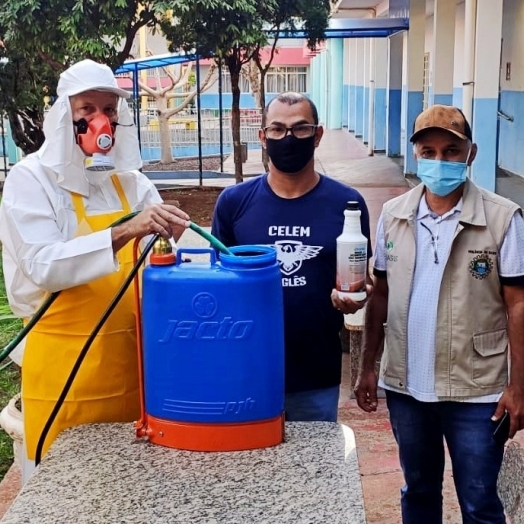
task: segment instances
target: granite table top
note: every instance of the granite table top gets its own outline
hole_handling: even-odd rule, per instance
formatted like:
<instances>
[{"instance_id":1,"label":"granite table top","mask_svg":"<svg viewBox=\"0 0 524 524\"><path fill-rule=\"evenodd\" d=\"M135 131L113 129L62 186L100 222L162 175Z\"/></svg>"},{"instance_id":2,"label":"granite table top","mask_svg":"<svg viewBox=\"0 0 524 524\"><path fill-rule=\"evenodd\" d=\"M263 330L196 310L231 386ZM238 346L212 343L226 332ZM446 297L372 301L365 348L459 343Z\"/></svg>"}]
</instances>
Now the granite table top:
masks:
<instances>
[{"instance_id":1,"label":"granite table top","mask_svg":"<svg viewBox=\"0 0 524 524\"><path fill-rule=\"evenodd\" d=\"M323 422L286 423L286 440L279 446L250 451L211 453L182 451L159 446L135 438L132 424L88 424L67 430L60 435L2 520L1 524L50 524L73 523L77 524L164 523L240 524L285 523L316 524L364 524L365 520L360 476L353 431L345 425Z\"/></svg>"}]
</instances>

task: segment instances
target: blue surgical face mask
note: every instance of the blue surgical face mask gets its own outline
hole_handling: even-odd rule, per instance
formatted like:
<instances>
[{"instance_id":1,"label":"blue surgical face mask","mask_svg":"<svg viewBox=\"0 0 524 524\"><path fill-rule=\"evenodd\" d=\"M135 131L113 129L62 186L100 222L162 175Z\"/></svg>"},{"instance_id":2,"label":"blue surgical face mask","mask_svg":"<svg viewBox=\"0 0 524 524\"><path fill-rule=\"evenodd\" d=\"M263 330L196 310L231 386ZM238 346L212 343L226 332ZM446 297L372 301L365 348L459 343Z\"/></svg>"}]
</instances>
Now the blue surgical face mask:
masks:
<instances>
[{"instance_id":1,"label":"blue surgical face mask","mask_svg":"<svg viewBox=\"0 0 524 524\"><path fill-rule=\"evenodd\" d=\"M429 191L434 194L443 197L448 195L460 186L466 180L467 168L467 162L456 162L427 159L418 159L417 175Z\"/></svg>"}]
</instances>

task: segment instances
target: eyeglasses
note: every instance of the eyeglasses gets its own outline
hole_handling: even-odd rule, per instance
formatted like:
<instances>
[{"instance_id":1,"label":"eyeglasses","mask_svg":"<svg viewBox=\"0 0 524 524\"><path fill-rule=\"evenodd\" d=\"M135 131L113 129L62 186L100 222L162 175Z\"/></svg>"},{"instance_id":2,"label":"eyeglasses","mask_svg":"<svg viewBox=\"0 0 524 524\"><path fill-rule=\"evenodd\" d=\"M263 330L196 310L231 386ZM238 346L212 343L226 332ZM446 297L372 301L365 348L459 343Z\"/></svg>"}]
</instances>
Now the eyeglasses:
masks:
<instances>
[{"instance_id":1,"label":"eyeglasses","mask_svg":"<svg viewBox=\"0 0 524 524\"><path fill-rule=\"evenodd\" d=\"M433 232L427 225L420 221L420 225L424 227L429 233L431 238L431 244L433 249L434 261L435 264L439 264L438 252L438 248L439 232L441 220L437 222L437 226L436 233Z\"/></svg>"},{"instance_id":2,"label":"eyeglasses","mask_svg":"<svg viewBox=\"0 0 524 524\"><path fill-rule=\"evenodd\" d=\"M289 131L295 138L299 139L303 139L308 138L314 135L316 130L318 126L313 124L298 124L291 127L286 127L282 125L273 125L263 128L264 133L267 138L275 140L280 140L287 136Z\"/></svg>"}]
</instances>

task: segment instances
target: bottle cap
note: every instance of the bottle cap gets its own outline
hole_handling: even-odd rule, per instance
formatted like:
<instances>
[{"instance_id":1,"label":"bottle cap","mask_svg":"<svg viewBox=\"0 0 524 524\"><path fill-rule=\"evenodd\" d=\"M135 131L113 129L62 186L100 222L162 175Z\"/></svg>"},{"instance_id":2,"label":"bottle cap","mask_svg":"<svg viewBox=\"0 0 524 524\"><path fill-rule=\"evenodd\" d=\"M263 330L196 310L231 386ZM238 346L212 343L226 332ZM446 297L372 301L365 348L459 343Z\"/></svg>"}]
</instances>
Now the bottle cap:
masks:
<instances>
[{"instance_id":1,"label":"bottle cap","mask_svg":"<svg viewBox=\"0 0 524 524\"><path fill-rule=\"evenodd\" d=\"M356 211L360 210L359 205L360 204L356 201L348 201L347 203L346 210L352 211Z\"/></svg>"}]
</instances>

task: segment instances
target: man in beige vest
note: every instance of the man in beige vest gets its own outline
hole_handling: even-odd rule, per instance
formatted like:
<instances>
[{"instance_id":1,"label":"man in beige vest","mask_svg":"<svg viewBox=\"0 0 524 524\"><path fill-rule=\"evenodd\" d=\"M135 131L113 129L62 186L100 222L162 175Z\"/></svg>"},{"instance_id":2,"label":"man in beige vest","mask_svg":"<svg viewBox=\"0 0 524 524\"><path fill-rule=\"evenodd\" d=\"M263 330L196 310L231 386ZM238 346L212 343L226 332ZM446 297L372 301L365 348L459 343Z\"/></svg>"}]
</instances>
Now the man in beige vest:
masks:
<instances>
[{"instance_id":1,"label":"man in beige vest","mask_svg":"<svg viewBox=\"0 0 524 524\"><path fill-rule=\"evenodd\" d=\"M519 205L474 185L465 175L477 152L469 125L460 109L435 104L416 118L411 140L418 164L417 173L422 183L407 193L384 204L377 228L374 269L375 281L374 292L367 307L361 370L355 391L358 404L366 413L377 410L377 384L385 389L391 424L398 447L406 485L400 491L403 524L441 524L445 439L451 457L455 485L464 523L504 524L505 520L496 485L503 455L503 441L524 427L524 222ZM495 439L492 434L506 413L509 420L507 434ZM379 380L374 365L384 340L384 347Z\"/></svg>"}]
</instances>

